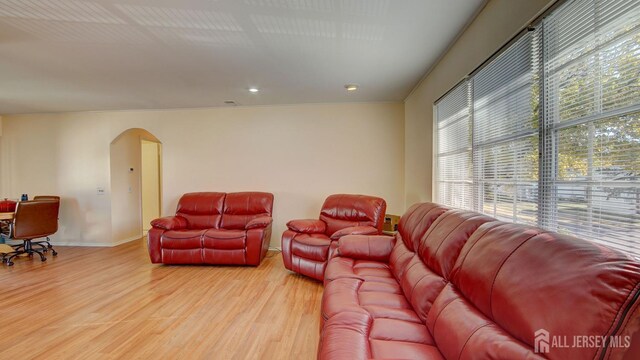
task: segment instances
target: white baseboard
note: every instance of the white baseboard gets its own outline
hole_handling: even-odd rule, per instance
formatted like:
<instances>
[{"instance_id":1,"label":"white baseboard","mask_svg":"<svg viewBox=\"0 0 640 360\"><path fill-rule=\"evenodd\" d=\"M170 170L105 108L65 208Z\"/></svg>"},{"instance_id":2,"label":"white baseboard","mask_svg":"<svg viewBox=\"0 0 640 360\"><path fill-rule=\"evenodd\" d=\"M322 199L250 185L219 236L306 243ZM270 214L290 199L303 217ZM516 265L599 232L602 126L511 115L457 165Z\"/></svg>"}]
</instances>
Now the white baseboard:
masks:
<instances>
[{"instance_id":1,"label":"white baseboard","mask_svg":"<svg viewBox=\"0 0 640 360\"><path fill-rule=\"evenodd\" d=\"M116 246L124 244L130 242L142 239L146 237L147 236L136 236L132 237L114 242L112 246Z\"/></svg>"}]
</instances>

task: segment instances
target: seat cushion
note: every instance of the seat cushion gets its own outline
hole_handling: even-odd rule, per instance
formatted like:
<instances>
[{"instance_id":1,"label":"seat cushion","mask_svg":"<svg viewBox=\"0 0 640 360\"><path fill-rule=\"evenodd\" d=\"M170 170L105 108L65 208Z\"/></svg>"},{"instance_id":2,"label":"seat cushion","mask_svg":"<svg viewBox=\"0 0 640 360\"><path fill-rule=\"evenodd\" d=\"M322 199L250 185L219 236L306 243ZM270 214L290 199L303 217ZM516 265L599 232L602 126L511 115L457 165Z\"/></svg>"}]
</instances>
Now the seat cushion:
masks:
<instances>
[{"instance_id":1,"label":"seat cushion","mask_svg":"<svg viewBox=\"0 0 640 360\"><path fill-rule=\"evenodd\" d=\"M211 249L244 249L246 240L246 230L232 230L214 229L210 229L204 232L203 241L203 247Z\"/></svg>"},{"instance_id":2,"label":"seat cushion","mask_svg":"<svg viewBox=\"0 0 640 360\"><path fill-rule=\"evenodd\" d=\"M306 259L323 262L328 259L328 254L331 241L326 235L320 234L315 234L311 235L305 234L301 234L292 239L292 254L299 257Z\"/></svg>"},{"instance_id":3,"label":"seat cushion","mask_svg":"<svg viewBox=\"0 0 640 360\"><path fill-rule=\"evenodd\" d=\"M318 354L319 359L329 358L334 359L369 359L373 358L404 359L444 359L434 344L433 338L425 326L421 323L393 319L375 318L370 314L365 312L342 312L326 321L322 330Z\"/></svg>"},{"instance_id":4,"label":"seat cushion","mask_svg":"<svg viewBox=\"0 0 640 360\"><path fill-rule=\"evenodd\" d=\"M164 232L162 236L161 241L162 248L167 249L198 249L202 247L202 236L205 230L172 230Z\"/></svg>"},{"instance_id":5,"label":"seat cushion","mask_svg":"<svg viewBox=\"0 0 640 360\"><path fill-rule=\"evenodd\" d=\"M246 264L246 230L241 230L208 229L203 235L203 262L209 264Z\"/></svg>"},{"instance_id":6,"label":"seat cushion","mask_svg":"<svg viewBox=\"0 0 640 360\"><path fill-rule=\"evenodd\" d=\"M328 263L325 272L325 285L331 281L341 278L353 278L362 280L366 279L380 283L380 282L393 284L397 284L397 283L388 264L375 261L363 260L359 260L343 257L335 257Z\"/></svg>"},{"instance_id":7,"label":"seat cushion","mask_svg":"<svg viewBox=\"0 0 640 360\"><path fill-rule=\"evenodd\" d=\"M413 310L410 303L402 293L401 287L398 283L386 282L378 282L374 280L365 280L353 278L340 278L326 284L323 294L321 313L324 321L339 313L344 312L359 312L371 314L375 318L382 318L395 319L420 323L420 319Z\"/></svg>"}]
</instances>

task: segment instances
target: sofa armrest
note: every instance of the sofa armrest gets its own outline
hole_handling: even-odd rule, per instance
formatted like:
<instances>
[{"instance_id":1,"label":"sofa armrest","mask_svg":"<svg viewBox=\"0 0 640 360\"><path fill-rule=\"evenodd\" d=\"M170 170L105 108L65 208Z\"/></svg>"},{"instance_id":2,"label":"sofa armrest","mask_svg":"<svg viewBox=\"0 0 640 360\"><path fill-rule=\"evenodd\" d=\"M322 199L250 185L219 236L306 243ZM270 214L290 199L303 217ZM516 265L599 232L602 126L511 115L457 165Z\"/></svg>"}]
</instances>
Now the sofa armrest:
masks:
<instances>
[{"instance_id":1,"label":"sofa armrest","mask_svg":"<svg viewBox=\"0 0 640 360\"><path fill-rule=\"evenodd\" d=\"M349 227L341 229L335 232L331 236L331 240L337 240L346 235L376 235L380 233L377 228L370 226L355 226L353 227Z\"/></svg>"},{"instance_id":2,"label":"sofa armrest","mask_svg":"<svg viewBox=\"0 0 640 360\"><path fill-rule=\"evenodd\" d=\"M320 234L326 232L326 225L323 221L314 219L304 219L300 220L292 220L287 223L287 227L291 230L299 233L316 234Z\"/></svg>"},{"instance_id":3,"label":"sofa armrest","mask_svg":"<svg viewBox=\"0 0 640 360\"><path fill-rule=\"evenodd\" d=\"M366 235L349 235L339 238L337 252L338 256L348 257L353 259L378 261L383 262L388 262L396 241L396 237L381 235L368 236Z\"/></svg>"},{"instance_id":4,"label":"sofa armrest","mask_svg":"<svg viewBox=\"0 0 640 360\"><path fill-rule=\"evenodd\" d=\"M187 220L183 217L179 216L172 216L168 217L164 217L152 220L151 225L152 227L167 230L178 230L187 228L188 224Z\"/></svg>"},{"instance_id":5,"label":"sofa armrest","mask_svg":"<svg viewBox=\"0 0 640 360\"><path fill-rule=\"evenodd\" d=\"M258 228L265 228L271 224L272 222L272 217L266 216L261 216L263 217L258 217L251 220L246 224L245 228L246 230Z\"/></svg>"}]
</instances>

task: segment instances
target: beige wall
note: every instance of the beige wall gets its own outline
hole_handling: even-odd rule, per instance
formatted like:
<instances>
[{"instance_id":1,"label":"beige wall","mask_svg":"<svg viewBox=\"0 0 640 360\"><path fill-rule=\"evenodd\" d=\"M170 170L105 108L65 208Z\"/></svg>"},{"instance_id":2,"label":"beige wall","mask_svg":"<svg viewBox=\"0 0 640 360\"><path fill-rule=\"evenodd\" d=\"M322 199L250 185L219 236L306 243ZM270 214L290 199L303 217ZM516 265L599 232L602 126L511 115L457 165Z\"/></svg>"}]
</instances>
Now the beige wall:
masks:
<instances>
[{"instance_id":1,"label":"beige wall","mask_svg":"<svg viewBox=\"0 0 640 360\"><path fill-rule=\"evenodd\" d=\"M151 228L150 222L161 215L160 192L160 143L142 140L141 145L142 154L141 159L141 194L142 216L142 228L145 233Z\"/></svg>"},{"instance_id":2,"label":"beige wall","mask_svg":"<svg viewBox=\"0 0 640 360\"><path fill-rule=\"evenodd\" d=\"M330 104L200 109L189 110L98 112L4 116L1 154L10 154L2 169L9 171L7 184L1 189L0 196L16 197L22 192L60 194L63 198L57 241L89 245L110 245L119 240L111 227L113 190L110 183L110 143L121 133L130 128L144 128L154 135L163 143L163 216L174 213L179 195L191 191L269 191L275 194L273 246L279 246L279 238L287 221L294 218L317 217L324 197L333 193L361 193L382 196L388 201L388 212L398 214L404 211L403 189L404 147L404 106L397 103L373 103L369 104ZM107 194L97 196L96 187L105 187Z\"/></svg>"},{"instance_id":3,"label":"beige wall","mask_svg":"<svg viewBox=\"0 0 640 360\"><path fill-rule=\"evenodd\" d=\"M554 0L491 0L419 85L405 101L405 200L407 207L416 202L432 200L433 133L432 129L433 113L433 103L489 57L540 13L545 8Z\"/></svg>"}]
</instances>

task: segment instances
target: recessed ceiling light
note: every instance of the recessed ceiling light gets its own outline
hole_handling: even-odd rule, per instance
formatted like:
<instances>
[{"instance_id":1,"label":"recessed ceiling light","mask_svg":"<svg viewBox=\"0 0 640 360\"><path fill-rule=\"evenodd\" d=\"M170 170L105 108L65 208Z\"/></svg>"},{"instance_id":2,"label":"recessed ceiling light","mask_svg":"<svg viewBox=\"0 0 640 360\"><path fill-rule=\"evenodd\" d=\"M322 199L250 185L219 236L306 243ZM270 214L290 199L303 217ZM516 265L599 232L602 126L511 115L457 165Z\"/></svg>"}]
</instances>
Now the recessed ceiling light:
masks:
<instances>
[{"instance_id":1,"label":"recessed ceiling light","mask_svg":"<svg viewBox=\"0 0 640 360\"><path fill-rule=\"evenodd\" d=\"M248 92L255 93L259 92L259 89L255 87L252 87L248 89L250 91Z\"/></svg>"},{"instance_id":2,"label":"recessed ceiling light","mask_svg":"<svg viewBox=\"0 0 640 360\"><path fill-rule=\"evenodd\" d=\"M344 86L347 91L354 91L358 90L359 86L356 84L348 84Z\"/></svg>"}]
</instances>

